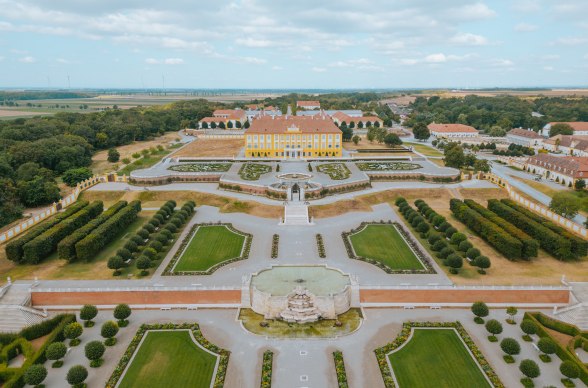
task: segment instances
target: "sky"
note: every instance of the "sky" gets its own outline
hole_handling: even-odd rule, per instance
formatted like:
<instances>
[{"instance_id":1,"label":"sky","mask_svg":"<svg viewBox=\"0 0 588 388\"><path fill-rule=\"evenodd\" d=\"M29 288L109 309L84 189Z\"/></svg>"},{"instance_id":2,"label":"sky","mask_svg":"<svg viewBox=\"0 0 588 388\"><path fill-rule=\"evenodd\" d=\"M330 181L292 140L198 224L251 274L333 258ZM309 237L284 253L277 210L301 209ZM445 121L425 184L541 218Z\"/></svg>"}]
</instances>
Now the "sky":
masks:
<instances>
[{"instance_id":1,"label":"sky","mask_svg":"<svg viewBox=\"0 0 588 388\"><path fill-rule=\"evenodd\" d=\"M495 0L491 1L447 0L134 0L0 0L0 87L105 88L338 88L449 88L575 86L588 87L588 0Z\"/></svg>"}]
</instances>

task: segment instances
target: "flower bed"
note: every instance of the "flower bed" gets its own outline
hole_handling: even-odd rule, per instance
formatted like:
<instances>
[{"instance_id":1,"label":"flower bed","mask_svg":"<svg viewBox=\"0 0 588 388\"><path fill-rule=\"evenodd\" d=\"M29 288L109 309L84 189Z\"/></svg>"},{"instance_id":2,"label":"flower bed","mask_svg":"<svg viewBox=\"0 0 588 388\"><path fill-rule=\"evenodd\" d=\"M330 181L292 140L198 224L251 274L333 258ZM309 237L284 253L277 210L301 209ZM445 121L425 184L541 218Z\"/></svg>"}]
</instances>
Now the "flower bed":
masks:
<instances>
[{"instance_id":1,"label":"flower bed","mask_svg":"<svg viewBox=\"0 0 588 388\"><path fill-rule=\"evenodd\" d=\"M333 354L334 361L338 384L338 388L348 388L349 386L347 379L346 371L342 351L334 351Z\"/></svg>"},{"instance_id":2,"label":"flower bed","mask_svg":"<svg viewBox=\"0 0 588 388\"><path fill-rule=\"evenodd\" d=\"M232 224L223 223L217 222L219 223L205 223L195 224L184 239L164 271L162 275L180 276L191 275L209 275L211 274L223 266L230 264L237 261L248 259L251 247L252 235L238 230L233 227ZM197 228L201 226L213 226L215 225L223 225L233 232L245 236L245 240L241 256L220 262L205 271L174 271L173 268L182 255L185 249L190 242Z\"/></svg>"},{"instance_id":3,"label":"flower bed","mask_svg":"<svg viewBox=\"0 0 588 388\"><path fill-rule=\"evenodd\" d=\"M342 180L347 179L351 176L351 172L344 163L327 163L325 164L320 164L315 167L317 171L328 175L332 180Z\"/></svg>"},{"instance_id":4,"label":"flower bed","mask_svg":"<svg viewBox=\"0 0 588 388\"><path fill-rule=\"evenodd\" d=\"M321 234L316 234L316 242L319 255L320 258L326 258L326 253L324 245L324 242Z\"/></svg>"},{"instance_id":5,"label":"flower bed","mask_svg":"<svg viewBox=\"0 0 588 388\"><path fill-rule=\"evenodd\" d=\"M196 341L203 347L219 356L218 368L214 377L213 388L223 388L230 354L229 351L221 348L211 343L203 336L197 323L183 323L181 324L150 324L152 325L143 324L136 333L105 386L107 388L114 388L122 376L133 355L137 349L144 335L150 330L191 330Z\"/></svg>"},{"instance_id":6,"label":"flower bed","mask_svg":"<svg viewBox=\"0 0 588 388\"><path fill-rule=\"evenodd\" d=\"M402 225L396 222L388 221L389 222L382 221L378 222L362 222L359 227L348 232L343 232L342 236L349 258L366 262L375 265L389 274L432 274L436 273L430 260L422 251L419 246L414 240L410 234L406 231ZM370 225L381 225L384 224L390 224L394 225L399 233L403 236L405 241L410 247L418 259L425 268L423 269L394 269L383 263L374 259L357 256L351 242L350 237L352 235L359 232L367 226Z\"/></svg>"},{"instance_id":7,"label":"flower bed","mask_svg":"<svg viewBox=\"0 0 588 388\"><path fill-rule=\"evenodd\" d=\"M179 172L225 172L229 170L231 166L231 163L190 163L188 164L175 165L168 168L168 170Z\"/></svg>"},{"instance_id":8,"label":"flower bed","mask_svg":"<svg viewBox=\"0 0 588 388\"><path fill-rule=\"evenodd\" d=\"M275 259L278 257L279 247L279 236L278 234L274 234L272 239L271 258Z\"/></svg>"},{"instance_id":9,"label":"flower bed","mask_svg":"<svg viewBox=\"0 0 588 388\"><path fill-rule=\"evenodd\" d=\"M422 168L422 166L418 164L414 163L400 162L361 162L356 164L359 169L363 171L377 171L400 170L413 170Z\"/></svg>"},{"instance_id":10,"label":"flower bed","mask_svg":"<svg viewBox=\"0 0 588 388\"><path fill-rule=\"evenodd\" d=\"M382 376L386 388L395 388L396 386L387 358L389 353L395 350L405 343L409 338L413 328L454 328L462 339L479 365L494 387L503 388L504 386L495 372L459 321L455 322L404 322L401 333L393 341L374 351L375 353Z\"/></svg>"},{"instance_id":11,"label":"flower bed","mask_svg":"<svg viewBox=\"0 0 588 388\"><path fill-rule=\"evenodd\" d=\"M268 173L272 171L272 167L270 165L254 163L244 163L238 173L242 179L251 181L260 179L261 175Z\"/></svg>"},{"instance_id":12,"label":"flower bed","mask_svg":"<svg viewBox=\"0 0 588 388\"><path fill-rule=\"evenodd\" d=\"M272 382L273 357L273 352L269 350L266 350L263 355L262 372L261 377L260 388L271 388Z\"/></svg>"}]
</instances>

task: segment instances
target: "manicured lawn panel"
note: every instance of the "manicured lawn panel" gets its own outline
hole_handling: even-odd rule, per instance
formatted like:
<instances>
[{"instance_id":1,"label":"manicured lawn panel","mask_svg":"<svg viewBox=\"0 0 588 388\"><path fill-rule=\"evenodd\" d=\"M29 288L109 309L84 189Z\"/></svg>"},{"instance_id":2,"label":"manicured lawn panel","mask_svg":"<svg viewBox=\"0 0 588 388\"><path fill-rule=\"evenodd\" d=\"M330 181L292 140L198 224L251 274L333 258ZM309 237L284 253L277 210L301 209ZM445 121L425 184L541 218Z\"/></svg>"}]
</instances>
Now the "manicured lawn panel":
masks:
<instances>
[{"instance_id":1,"label":"manicured lawn panel","mask_svg":"<svg viewBox=\"0 0 588 388\"><path fill-rule=\"evenodd\" d=\"M393 225L368 225L365 229L349 237L357 256L374 259L387 265L392 269L422 269L424 268L416 256Z\"/></svg>"},{"instance_id":2,"label":"manicured lawn panel","mask_svg":"<svg viewBox=\"0 0 588 388\"><path fill-rule=\"evenodd\" d=\"M245 240L245 236L237 234L222 225L212 225L208 226L200 226L197 230L189 244L179 260L174 270L175 272L188 271L206 271L211 267L221 262L240 256Z\"/></svg>"},{"instance_id":3,"label":"manicured lawn panel","mask_svg":"<svg viewBox=\"0 0 588 388\"><path fill-rule=\"evenodd\" d=\"M414 329L412 338L401 348L388 356L398 383L399 387L417 388L434 386L440 388L445 387L450 388L491 387L484 375L456 332L451 329Z\"/></svg>"},{"instance_id":4,"label":"manicured lawn panel","mask_svg":"<svg viewBox=\"0 0 588 388\"><path fill-rule=\"evenodd\" d=\"M194 343L187 330L177 330L173 331L151 331L147 333L132 362L120 383L119 388L134 387L149 388L170 387L179 388L183 387L190 388L209 388L213 377L217 357L204 350Z\"/></svg>"}]
</instances>

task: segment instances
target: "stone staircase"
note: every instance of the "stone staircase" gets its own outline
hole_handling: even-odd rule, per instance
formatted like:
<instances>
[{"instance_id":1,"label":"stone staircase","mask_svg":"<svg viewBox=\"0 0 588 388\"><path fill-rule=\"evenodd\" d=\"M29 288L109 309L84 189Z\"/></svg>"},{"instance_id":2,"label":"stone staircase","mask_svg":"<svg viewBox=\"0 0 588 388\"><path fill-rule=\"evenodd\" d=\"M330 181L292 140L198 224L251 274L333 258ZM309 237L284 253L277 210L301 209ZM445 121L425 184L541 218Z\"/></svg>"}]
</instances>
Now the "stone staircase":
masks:
<instances>
[{"instance_id":1,"label":"stone staircase","mask_svg":"<svg viewBox=\"0 0 588 388\"><path fill-rule=\"evenodd\" d=\"M288 295L288 304L286 309L279 314L284 321L291 323L304 323L317 321L320 317L320 312L314 305L311 294L305 289L301 287L297 287L292 294Z\"/></svg>"},{"instance_id":2,"label":"stone staircase","mask_svg":"<svg viewBox=\"0 0 588 388\"><path fill-rule=\"evenodd\" d=\"M18 332L28 326L39 323L47 317L46 313L35 309L31 307L31 299L30 290L31 284L10 284L10 283L0 288L0 332Z\"/></svg>"},{"instance_id":3,"label":"stone staircase","mask_svg":"<svg viewBox=\"0 0 588 388\"><path fill-rule=\"evenodd\" d=\"M301 202L288 202L285 207L284 218L282 225L312 225L309 219L308 206Z\"/></svg>"},{"instance_id":4,"label":"stone staircase","mask_svg":"<svg viewBox=\"0 0 588 388\"><path fill-rule=\"evenodd\" d=\"M558 311L554 314L555 318L568 323L575 325L582 330L588 330L588 303L580 303L575 305L564 308Z\"/></svg>"}]
</instances>

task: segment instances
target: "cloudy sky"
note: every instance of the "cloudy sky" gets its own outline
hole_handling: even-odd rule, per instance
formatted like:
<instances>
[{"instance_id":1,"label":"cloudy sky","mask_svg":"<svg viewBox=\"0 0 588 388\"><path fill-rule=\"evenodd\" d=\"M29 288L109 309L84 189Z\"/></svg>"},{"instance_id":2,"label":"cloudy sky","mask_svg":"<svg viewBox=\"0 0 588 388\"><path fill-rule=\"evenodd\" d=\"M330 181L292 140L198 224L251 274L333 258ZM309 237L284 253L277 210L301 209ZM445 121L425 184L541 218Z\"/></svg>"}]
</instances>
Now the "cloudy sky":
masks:
<instances>
[{"instance_id":1,"label":"cloudy sky","mask_svg":"<svg viewBox=\"0 0 588 388\"><path fill-rule=\"evenodd\" d=\"M164 0L0 0L0 87L66 87L68 75L72 88L91 87L160 88L165 77L165 87L192 88L363 88L551 86L588 86L588 0L582 0L438 0Z\"/></svg>"}]
</instances>

